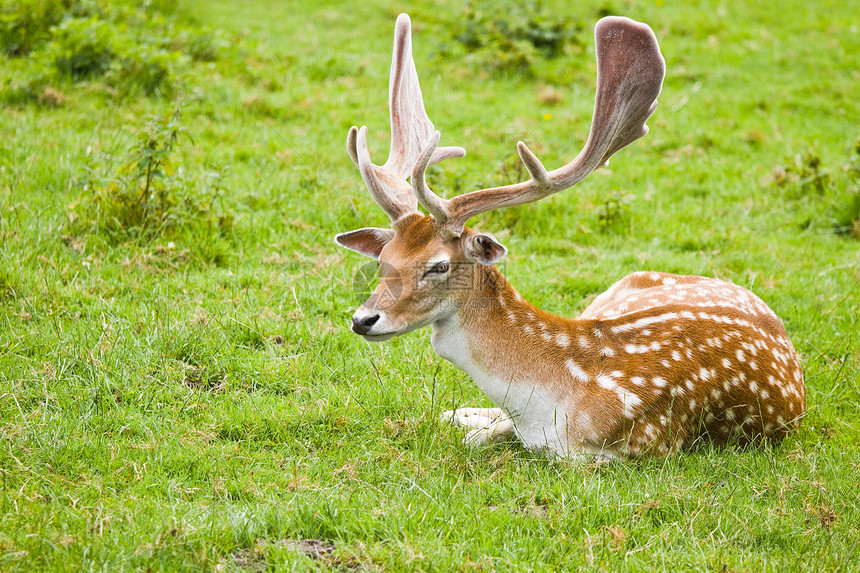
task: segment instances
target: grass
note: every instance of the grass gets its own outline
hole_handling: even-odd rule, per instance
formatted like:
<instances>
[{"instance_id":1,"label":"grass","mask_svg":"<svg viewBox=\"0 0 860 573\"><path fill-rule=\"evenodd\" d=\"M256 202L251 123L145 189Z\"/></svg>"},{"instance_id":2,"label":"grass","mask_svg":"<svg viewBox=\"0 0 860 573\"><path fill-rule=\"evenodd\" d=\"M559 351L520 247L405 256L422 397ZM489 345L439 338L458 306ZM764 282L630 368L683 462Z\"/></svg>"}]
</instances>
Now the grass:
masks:
<instances>
[{"instance_id":1,"label":"grass","mask_svg":"<svg viewBox=\"0 0 860 573\"><path fill-rule=\"evenodd\" d=\"M368 124L373 156L381 162L387 148L386 83L395 10L378 1L344 10L338 3L265 2L213 3L188 0L167 15L172 23L222 39L217 56L174 61L171 89L151 94L111 88L111 80L62 78L4 95L0 149L0 570L497 570L848 571L860 560L860 438L860 242L849 225L857 219L859 108L855 95L860 34L850 6L788 2L771 7L546 2L545 15L568 20L572 38L557 59L526 50L528 68L498 69L451 39L465 12L456 2L408 6L415 26L415 55L429 112L449 144L465 145L470 155L432 170L431 186L450 194L514 179L514 143L522 137L550 167L575 155L586 137L594 87L591 27L608 10L650 23L667 59L667 81L648 135L579 187L539 203L484 215L471 223L501 238L511 250L504 273L527 299L553 312L572 316L626 272L650 269L721 277L753 289L779 313L804 361L810 409L802 429L778 447L701 450L666 459L584 466L537 458L513 442L472 450L462 445L462 432L437 423L438 413L455 405L487 403L467 377L432 353L427 330L374 346L349 333L348 320L359 299L352 280L365 261L333 246L333 233L387 221L370 199L343 148L348 126ZM142 225L115 226L105 216L113 181L132 194L141 180L121 168L141 150L148 116L170 117L179 105L184 132L169 153L173 167L152 180L169 200ZM37 60L4 55L7 88Z\"/></svg>"}]
</instances>

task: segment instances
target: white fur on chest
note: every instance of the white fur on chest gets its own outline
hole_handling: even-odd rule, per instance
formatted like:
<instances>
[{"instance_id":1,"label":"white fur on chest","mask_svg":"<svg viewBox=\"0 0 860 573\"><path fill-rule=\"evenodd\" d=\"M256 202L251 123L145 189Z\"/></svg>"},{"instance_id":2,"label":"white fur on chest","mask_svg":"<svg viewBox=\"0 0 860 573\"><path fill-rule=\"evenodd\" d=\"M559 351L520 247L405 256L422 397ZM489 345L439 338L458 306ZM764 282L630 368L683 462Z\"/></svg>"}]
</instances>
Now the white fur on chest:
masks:
<instances>
[{"instance_id":1,"label":"white fur on chest","mask_svg":"<svg viewBox=\"0 0 860 573\"><path fill-rule=\"evenodd\" d=\"M569 428L576 425L569 418L569 410L554 396L533 380L513 379L503 373L490 372L474 360L466 333L456 322L455 318L434 325L431 341L436 353L470 375L476 384L490 399L495 405L501 408L513 419L515 432L518 438L528 449L547 450L566 457L572 455Z\"/></svg>"}]
</instances>

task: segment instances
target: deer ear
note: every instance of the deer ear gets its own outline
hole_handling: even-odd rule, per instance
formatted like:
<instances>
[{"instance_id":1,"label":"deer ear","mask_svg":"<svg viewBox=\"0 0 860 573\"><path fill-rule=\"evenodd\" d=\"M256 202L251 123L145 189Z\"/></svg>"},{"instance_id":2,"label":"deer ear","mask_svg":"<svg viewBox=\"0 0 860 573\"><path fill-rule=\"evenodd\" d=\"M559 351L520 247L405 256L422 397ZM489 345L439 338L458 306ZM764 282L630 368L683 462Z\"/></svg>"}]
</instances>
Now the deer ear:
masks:
<instances>
[{"instance_id":1,"label":"deer ear","mask_svg":"<svg viewBox=\"0 0 860 573\"><path fill-rule=\"evenodd\" d=\"M507 254L507 248L501 244L491 235L487 233L477 233L465 238L465 254L471 261L486 265L492 265L496 263Z\"/></svg>"},{"instance_id":2,"label":"deer ear","mask_svg":"<svg viewBox=\"0 0 860 573\"><path fill-rule=\"evenodd\" d=\"M370 227L339 234L335 236L335 242L341 246L371 258L378 260L380 252L385 245L393 239L395 234L393 230L389 229L377 228Z\"/></svg>"}]
</instances>

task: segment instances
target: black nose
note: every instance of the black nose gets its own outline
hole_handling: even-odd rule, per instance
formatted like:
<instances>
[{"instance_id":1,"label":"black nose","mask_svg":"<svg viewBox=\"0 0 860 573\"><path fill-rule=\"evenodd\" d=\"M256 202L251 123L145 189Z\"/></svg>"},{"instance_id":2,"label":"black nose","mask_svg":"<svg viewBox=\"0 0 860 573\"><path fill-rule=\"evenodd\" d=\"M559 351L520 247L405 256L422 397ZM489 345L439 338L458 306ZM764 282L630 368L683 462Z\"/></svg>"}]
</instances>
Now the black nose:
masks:
<instances>
[{"instance_id":1,"label":"black nose","mask_svg":"<svg viewBox=\"0 0 860 573\"><path fill-rule=\"evenodd\" d=\"M353 317L353 325L352 330L358 334L365 334L369 332L375 323L379 320L380 316L378 314L369 316L361 318Z\"/></svg>"}]
</instances>

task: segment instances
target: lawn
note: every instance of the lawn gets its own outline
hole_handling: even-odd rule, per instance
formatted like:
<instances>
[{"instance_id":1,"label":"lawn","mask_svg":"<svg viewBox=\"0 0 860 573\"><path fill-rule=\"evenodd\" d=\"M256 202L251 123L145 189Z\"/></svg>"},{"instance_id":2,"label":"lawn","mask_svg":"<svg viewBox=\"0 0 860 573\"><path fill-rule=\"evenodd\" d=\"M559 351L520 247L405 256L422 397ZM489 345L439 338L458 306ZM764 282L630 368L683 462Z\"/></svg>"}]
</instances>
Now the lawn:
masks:
<instances>
[{"instance_id":1,"label":"lawn","mask_svg":"<svg viewBox=\"0 0 860 573\"><path fill-rule=\"evenodd\" d=\"M2 1L0 89L0 571L530 570L851 571L860 563L860 227L860 21L848 3L721 4L692 2L432 2L399 4L279 1L149 3ZM575 464L541 457L512 442L469 449L460 430L438 423L440 412L461 405L490 405L466 375L433 354L427 329L374 346L349 331L350 317L372 285L365 259L333 244L335 233L388 222L370 198L344 148L348 127L367 124L372 156L381 163L388 149L387 86L393 24L400 10L412 15L415 56L428 113L443 134L442 145L463 145L469 154L429 170L430 186L446 196L521 179L514 145L522 138L551 169L574 157L586 139L595 89L592 26L605 13L628 16L653 26L667 63L667 79L648 133L584 183L541 202L481 215L469 225L493 233L511 249L501 269L526 300L569 317L626 273L644 269L718 277L752 289L781 316L805 367L809 409L800 431L777 446L696 450L671 457L602 464Z\"/></svg>"}]
</instances>

